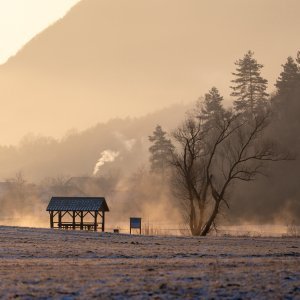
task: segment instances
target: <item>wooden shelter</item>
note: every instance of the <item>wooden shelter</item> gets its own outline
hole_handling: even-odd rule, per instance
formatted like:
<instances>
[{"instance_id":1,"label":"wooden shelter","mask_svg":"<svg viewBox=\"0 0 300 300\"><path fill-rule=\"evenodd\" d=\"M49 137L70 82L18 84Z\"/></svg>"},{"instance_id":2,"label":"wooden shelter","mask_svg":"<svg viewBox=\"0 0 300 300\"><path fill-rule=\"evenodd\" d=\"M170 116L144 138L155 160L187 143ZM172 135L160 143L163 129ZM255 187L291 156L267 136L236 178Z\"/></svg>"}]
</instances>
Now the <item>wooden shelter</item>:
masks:
<instances>
[{"instance_id":1,"label":"wooden shelter","mask_svg":"<svg viewBox=\"0 0 300 300\"><path fill-rule=\"evenodd\" d=\"M88 230L92 230L96 231L100 227L103 233L105 226L105 212L109 211L106 201L104 197L52 197L50 201L46 210L49 212L50 218L50 227L55 228ZM90 216L92 217L92 221L86 219ZM68 220L66 220L68 216Z\"/></svg>"}]
</instances>

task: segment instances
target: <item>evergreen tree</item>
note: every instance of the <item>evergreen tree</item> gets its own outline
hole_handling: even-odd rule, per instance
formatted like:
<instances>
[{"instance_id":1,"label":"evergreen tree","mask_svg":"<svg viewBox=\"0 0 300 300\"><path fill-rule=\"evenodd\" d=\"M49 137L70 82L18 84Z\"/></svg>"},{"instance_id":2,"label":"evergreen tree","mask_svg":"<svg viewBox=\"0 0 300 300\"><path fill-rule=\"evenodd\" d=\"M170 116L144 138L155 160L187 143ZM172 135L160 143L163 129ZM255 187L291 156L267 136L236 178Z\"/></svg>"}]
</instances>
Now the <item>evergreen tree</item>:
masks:
<instances>
[{"instance_id":1,"label":"evergreen tree","mask_svg":"<svg viewBox=\"0 0 300 300\"><path fill-rule=\"evenodd\" d=\"M236 73L232 73L236 78L231 81L235 85L231 87L232 91L231 96L236 97L236 99L234 102L234 107L236 111L241 112L249 112L253 114L262 107L266 105L267 101L268 94L266 92L267 84L267 80L260 76L260 72L263 66L257 62L257 60L253 57L254 53L252 51L248 51L243 58L235 62L236 68Z\"/></svg>"},{"instance_id":2,"label":"evergreen tree","mask_svg":"<svg viewBox=\"0 0 300 300\"><path fill-rule=\"evenodd\" d=\"M288 57L286 62L283 66L282 64L283 70L282 72L281 72L279 77L276 82L275 86L277 87L278 91L278 95L285 95L289 93L293 88L295 84L299 78L299 70L298 66L292 57ZM299 51L297 61L300 57L299 56Z\"/></svg>"},{"instance_id":3,"label":"evergreen tree","mask_svg":"<svg viewBox=\"0 0 300 300\"><path fill-rule=\"evenodd\" d=\"M212 119L223 114L224 110L222 104L223 98L219 93L218 89L216 87L212 87L209 91L209 92L205 94L204 100L202 104L201 111L201 117L203 120L207 120Z\"/></svg>"},{"instance_id":4,"label":"evergreen tree","mask_svg":"<svg viewBox=\"0 0 300 300\"><path fill-rule=\"evenodd\" d=\"M163 174L168 165L169 160L174 149L174 147L171 142L171 140L166 138L166 132L161 129L163 128L159 125L157 125L154 132L152 136L149 136L149 140L152 144L149 148L150 153L151 171L154 172L161 173Z\"/></svg>"}]
</instances>

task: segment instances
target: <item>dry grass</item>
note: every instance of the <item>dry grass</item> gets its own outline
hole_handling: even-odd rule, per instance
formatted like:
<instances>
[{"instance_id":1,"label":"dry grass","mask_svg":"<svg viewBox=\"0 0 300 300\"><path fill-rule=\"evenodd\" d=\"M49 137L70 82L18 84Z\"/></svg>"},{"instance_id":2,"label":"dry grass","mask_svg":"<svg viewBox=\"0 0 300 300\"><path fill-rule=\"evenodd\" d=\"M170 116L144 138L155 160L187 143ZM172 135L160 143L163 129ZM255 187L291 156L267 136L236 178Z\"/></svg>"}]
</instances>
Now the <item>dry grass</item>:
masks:
<instances>
[{"instance_id":1,"label":"dry grass","mask_svg":"<svg viewBox=\"0 0 300 300\"><path fill-rule=\"evenodd\" d=\"M132 236L125 234L61 231L57 230L8 227L0 227L0 296L4 299L18 298L23 299L39 298L44 299L85 299L94 297L108 299L144 299L209 298L276 299L280 298L295 299L300 296L300 239L291 238L213 237L200 238L192 237Z\"/></svg>"}]
</instances>

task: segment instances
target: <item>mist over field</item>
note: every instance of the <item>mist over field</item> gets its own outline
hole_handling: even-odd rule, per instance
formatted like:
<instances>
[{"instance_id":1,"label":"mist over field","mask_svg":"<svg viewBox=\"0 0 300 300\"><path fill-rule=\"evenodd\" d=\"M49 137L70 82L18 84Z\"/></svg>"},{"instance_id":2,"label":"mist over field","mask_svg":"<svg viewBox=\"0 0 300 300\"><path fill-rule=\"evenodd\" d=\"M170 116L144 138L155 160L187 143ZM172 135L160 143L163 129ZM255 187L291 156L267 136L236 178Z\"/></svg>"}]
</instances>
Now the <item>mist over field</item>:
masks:
<instances>
[{"instance_id":1,"label":"mist over field","mask_svg":"<svg viewBox=\"0 0 300 300\"><path fill-rule=\"evenodd\" d=\"M118 220L126 208L125 220L132 214L140 214L157 222L163 219L174 224L181 223L180 206L167 185L157 183L161 180L150 172L149 153L150 142L148 138L158 124L170 135L183 121L194 106L198 98L202 99L212 86L217 86L224 99L224 107L232 107L233 100L230 91L234 62L250 49L254 51L258 61L263 64L262 75L269 80L267 90L273 102L282 104L273 108L281 117L275 119L268 130L268 136L278 141L297 157L299 153L299 89L295 89L286 100L276 96L275 83L288 56L295 56L299 48L296 37L298 33L299 19L296 14L299 2L290 0L288 5L281 1L270 0L245 2L230 0L225 2L205 1L136 1L111 1L83 0L73 7L65 17L50 26L30 41L13 57L0 67L0 98L2 102L0 126L0 198L2 209L0 222L4 224L26 224L32 226L48 226L48 215L43 212L51 195L87 195L100 194L106 196L112 209L110 215L111 221ZM284 225L300 221L299 159L291 161L280 161L269 166L266 171L267 176L251 182L241 183L230 192L230 208L222 207L221 224L238 224L251 223L260 224L279 223ZM278 17L286 19L282 25L278 23ZM160 215L152 207L159 207ZM255 12L255 25L252 17Z\"/></svg>"},{"instance_id":2,"label":"mist over field","mask_svg":"<svg viewBox=\"0 0 300 300\"><path fill-rule=\"evenodd\" d=\"M2 211L0 221L4 224L48 227L49 220L45 208L52 195L103 195L107 198L111 211L108 215L110 226L115 226L120 220L126 221L131 215L141 215L154 224L168 223L167 229L183 223L180 214L180 206L166 185L161 183L159 176L149 173L149 149L150 143L148 139L157 124L162 124L164 129L170 132L183 120L190 106L178 104L140 118L115 119L106 123L99 124L85 131L73 131L60 140L49 137L27 135L18 146L2 146L0 150L1 176L3 180L0 186ZM230 209L224 208L220 217L220 224L231 225L256 224L280 224L284 227L292 222L298 223L300 214L298 181L299 163L297 159L292 161L277 162L267 168L267 177L262 176L254 182L240 185L231 192ZM293 115L289 112L299 111L297 97L292 97L287 115L279 122L273 122L268 134L281 141L298 156L299 150L299 139L293 138L299 135L298 114ZM286 176L282 176L283 169Z\"/></svg>"}]
</instances>

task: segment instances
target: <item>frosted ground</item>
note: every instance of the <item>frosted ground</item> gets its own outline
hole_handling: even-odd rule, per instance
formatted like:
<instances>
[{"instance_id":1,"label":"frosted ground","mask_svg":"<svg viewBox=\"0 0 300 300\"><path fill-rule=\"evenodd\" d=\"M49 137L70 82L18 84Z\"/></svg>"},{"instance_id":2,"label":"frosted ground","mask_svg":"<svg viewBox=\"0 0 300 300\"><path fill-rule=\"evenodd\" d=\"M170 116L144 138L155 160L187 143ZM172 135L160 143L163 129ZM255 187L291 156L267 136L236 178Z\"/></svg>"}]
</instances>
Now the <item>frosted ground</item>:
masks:
<instances>
[{"instance_id":1,"label":"frosted ground","mask_svg":"<svg viewBox=\"0 0 300 300\"><path fill-rule=\"evenodd\" d=\"M248 299L300 299L300 238L286 238L220 237L207 237L203 238L181 237L133 236L122 234L85 232L0 226L0 299L29 299L33 298L44 299L86 299L94 297L104 299L122 299L126 298L143 299L203 298Z\"/></svg>"}]
</instances>

